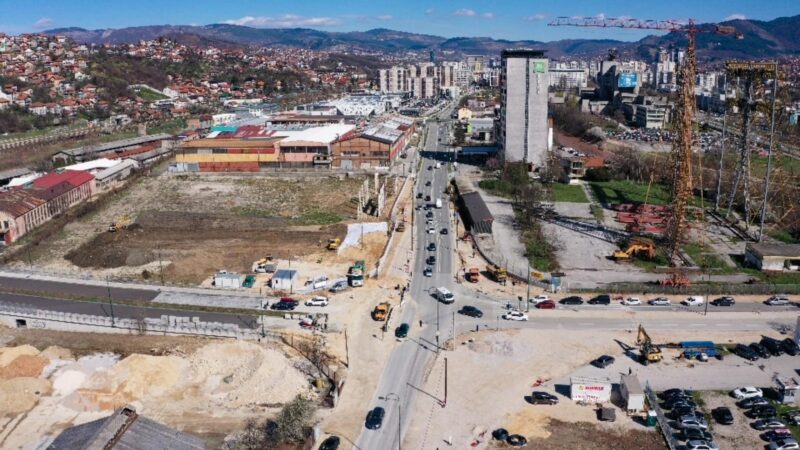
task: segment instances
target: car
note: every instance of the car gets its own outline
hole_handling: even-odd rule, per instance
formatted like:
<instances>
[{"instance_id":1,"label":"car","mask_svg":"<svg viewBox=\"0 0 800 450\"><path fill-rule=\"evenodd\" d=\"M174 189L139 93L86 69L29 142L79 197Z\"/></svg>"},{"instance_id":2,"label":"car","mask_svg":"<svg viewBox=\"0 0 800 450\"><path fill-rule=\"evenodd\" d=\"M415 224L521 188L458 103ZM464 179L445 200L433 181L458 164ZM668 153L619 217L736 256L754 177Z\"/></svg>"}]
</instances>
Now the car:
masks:
<instances>
[{"instance_id":1,"label":"car","mask_svg":"<svg viewBox=\"0 0 800 450\"><path fill-rule=\"evenodd\" d=\"M345 281L339 281L335 283L334 283L329 290L331 292L339 292L345 290L347 287L347 282Z\"/></svg>"},{"instance_id":2,"label":"car","mask_svg":"<svg viewBox=\"0 0 800 450\"><path fill-rule=\"evenodd\" d=\"M701 306L705 303L703 297L699 296L690 296L681 302L681 303L686 306Z\"/></svg>"},{"instance_id":3,"label":"car","mask_svg":"<svg viewBox=\"0 0 800 450\"><path fill-rule=\"evenodd\" d=\"M792 410L784 412L783 417L788 421L795 425L800 425L800 410Z\"/></svg>"},{"instance_id":4,"label":"car","mask_svg":"<svg viewBox=\"0 0 800 450\"><path fill-rule=\"evenodd\" d=\"M543 295L538 295L533 297L529 299L529 303L534 304L532 305L537 305L542 302L550 300L549 296L542 294Z\"/></svg>"},{"instance_id":5,"label":"car","mask_svg":"<svg viewBox=\"0 0 800 450\"><path fill-rule=\"evenodd\" d=\"M637 306L642 304L641 300L637 297L629 297L625 299L622 302L623 305L632 306Z\"/></svg>"},{"instance_id":6,"label":"car","mask_svg":"<svg viewBox=\"0 0 800 450\"><path fill-rule=\"evenodd\" d=\"M753 343L749 344L749 348L760 358L770 358L771 354L767 348L759 343Z\"/></svg>"},{"instance_id":7,"label":"car","mask_svg":"<svg viewBox=\"0 0 800 450\"><path fill-rule=\"evenodd\" d=\"M436 261L436 257L433 255L431 255L426 258L426 264L431 265L435 265Z\"/></svg>"},{"instance_id":8,"label":"car","mask_svg":"<svg viewBox=\"0 0 800 450\"><path fill-rule=\"evenodd\" d=\"M668 399L675 396L682 396L691 397L692 394L691 391L686 390L677 388L673 388L664 391L658 394L659 397L663 399Z\"/></svg>"},{"instance_id":9,"label":"car","mask_svg":"<svg viewBox=\"0 0 800 450\"><path fill-rule=\"evenodd\" d=\"M430 195L426 195L424 199L425 202L427 202L431 201L431 197Z\"/></svg>"},{"instance_id":10,"label":"car","mask_svg":"<svg viewBox=\"0 0 800 450\"><path fill-rule=\"evenodd\" d=\"M432 219L434 216L433 212L432 211L428 211L426 214L426 218L428 219Z\"/></svg>"},{"instance_id":11,"label":"car","mask_svg":"<svg viewBox=\"0 0 800 450\"><path fill-rule=\"evenodd\" d=\"M322 443L319 448L319 450L338 450L340 443L340 438L336 436L331 436L326 439Z\"/></svg>"},{"instance_id":12,"label":"car","mask_svg":"<svg viewBox=\"0 0 800 450\"><path fill-rule=\"evenodd\" d=\"M402 324L398 326L395 330L395 336L398 338L407 338L410 327L411 326L407 323L402 323Z\"/></svg>"},{"instance_id":13,"label":"car","mask_svg":"<svg viewBox=\"0 0 800 450\"><path fill-rule=\"evenodd\" d=\"M530 402L533 404L542 404L553 405L557 404L559 400L555 395L542 391L532 391L530 398Z\"/></svg>"},{"instance_id":14,"label":"car","mask_svg":"<svg viewBox=\"0 0 800 450\"><path fill-rule=\"evenodd\" d=\"M734 417L730 408L722 406L724 407L718 407L712 410L712 415L717 423L724 425L730 425L734 423Z\"/></svg>"},{"instance_id":15,"label":"car","mask_svg":"<svg viewBox=\"0 0 800 450\"><path fill-rule=\"evenodd\" d=\"M751 398L745 399L737 403L738 406L744 409L751 409L755 407L766 406L770 404L768 400L762 397L753 397Z\"/></svg>"},{"instance_id":16,"label":"car","mask_svg":"<svg viewBox=\"0 0 800 450\"><path fill-rule=\"evenodd\" d=\"M425 186L427 186L428 187L432 185L431 181L429 180L430 181L426 181Z\"/></svg>"},{"instance_id":17,"label":"car","mask_svg":"<svg viewBox=\"0 0 800 450\"><path fill-rule=\"evenodd\" d=\"M681 404L683 405L676 406L668 413L668 417L676 420L682 417L687 416L692 416L697 415L697 411L695 407L687 405Z\"/></svg>"},{"instance_id":18,"label":"car","mask_svg":"<svg viewBox=\"0 0 800 450\"><path fill-rule=\"evenodd\" d=\"M583 300L580 296L570 296L562 299L558 302L564 305L582 305L584 301Z\"/></svg>"},{"instance_id":19,"label":"car","mask_svg":"<svg viewBox=\"0 0 800 450\"><path fill-rule=\"evenodd\" d=\"M428 171L433 170L433 166L432 165L428 165L427 168Z\"/></svg>"},{"instance_id":20,"label":"car","mask_svg":"<svg viewBox=\"0 0 800 450\"><path fill-rule=\"evenodd\" d=\"M732 352L744 359L751 361L755 361L759 359L758 354L754 351L752 347L742 344L737 344Z\"/></svg>"},{"instance_id":21,"label":"car","mask_svg":"<svg viewBox=\"0 0 800 450\"><path fill-rule=\"evenodd\" d=\"M696 440L701 440L712 441L713 439L712 435L708 431L698 428L687 428L682 431L682 435L683 439L687 441Z\"/></svg>"},{"instance_id":22,"label":"car","mask_svg":"<svg viewBox=\"0 0 800 450\"><path fill-rule=\"evenodd\" d=\"M800 449L800 444L793 438L785 438L783 439L779 439L769 442L769 450L796 450Z\"/></svg>"},{"instance_id":23,"label":"car","mask_svg":"<svg viewBox=\"0 0 800 450\"><path fill-rule=\"evenodd\" d=\"M597 305L606 305L610 304L611 299L610 295L606 294L602 294L593 298L588 301L588 304Z\"/></svg>"},{"instance_id":24,"label":"car","mask_svg":"<svg viewBox=\"0 0 800 450\"><path fill-rule=\"evenodd\" d=\"M436 229L434 227L431 227L427 228L427 233L430 234L434 234L436 233Z\"/></svg>"},{"instance_id":25,"label":"car","mask_svg":"<svg viewBox=\"0 0 800 450\"><path fill-rule=\"evenodd\" d=\"M790 304L790 300L786 296L782 295L774 295L766 300L764 303L771 306L782 306Z\"/></svg>"},{"instance_id":26,"label":"car","mask_svg":"<svg viewBox=\"0 0 800 450\"><path fill-rule=\"evenodd\" d=\"M789 355L793 356L797 356L800 352L800 347L794 339L790 338L785 338L782 342L783 350Z\"/></svg>"},{"instance_id":27,"label":"car","mask_svg":"<svg viewBox=\"0 0 800 450\"><path fill-rule=\"evenodd\" d=\"M756 406L750 409L747 413L751 418L769 419L777 417L777 412L775 408L771 405L763 405L759 406Z\"/></svg>"},{"instance_id":28,"label":"car","mask_svg":"<svg viewBox=\"0 0 800 450\"><path fill-rule=\"evenodd\" d=\"M605 368L611 365L615 362L615 358L611 356L607 355L602 355L596 359L591 362L592 365L599 368Z\"/></svg>"},{"instance_id":29,"label":"car","mask_svg":"<svg viewBox=\"0 0 800 450\"><path fill-rule=\"evenodd\" d=\"M784 352L782 341L769 337L764 336L760 342L760 344L766 348L773 356L781 356Z\"/></svg>"},{"instance_id":30,"label":"car","mask_svg":"<svg viewBox=\"0 0 800 450\"><path fill-rule=\"evenodd\" d=\"M682 406L687 406L692 408L696 408L697 406L696 402L690 397L677 397L677 396L665 400L664 407L668 409L673 409Z\"/></svg>"},{"instance_id":31,"label":"car","mask_svg":"<svg viewBox=\"0 0 800 450\"><path fill-rule=\"evenodd\" d=\"M648 304L652 306L670 306L671 303L669 299L664 297L657 297L659 298L652 299L648 301Z\"/></svg>"},{"instance_id":32,"label":"car","mask_svg":"<svg viewBox=\"0 0 800 450\"><path fill-rule=\"evenodd\" d=\"M293 310L297 307L296 303L286 302L280 301L273 303L270 307L271 309L280 311L281 310L285 311L288 310Z\"/></svg>"},{"instance_id":33,"label":"car","mask_svg":"<svg viewBox=\"0 0 800 450\"><path fill-rule=\"evenodd\" d=\"M365 425L367 429L371 429L373 430L378 429L381 427L383 419L385 415L385 410L381 407L375 407L366 415Z\"/></svg>"},{"instance_id":34,"label":"car","mask_svg":"<svg viewBox=\"0 0 800 450\"><path fill-rule=\"evenodd\" d=\"M431 267L426 267L423 271L423 275L426 277L431 277L433 272Z\"/></svg>"},{"instance_id":35,"label":"car","mask_svg":"<svg viewBox=\"0 0 800 450\"><path fill-rule=\"evenodd\" d=\"M682 429L687 428L694 428L707 429L708 425L704 417L697 415L687 415L679 418L677 422L678 427Z\"/></svg>"},{"instance_id":36,"label":"car","mask_svg":"<svg viewBox=\"0 0 800 450\"><path fill-rule=\"evenodd\" d=\"M527 321L528 319L528 315L522 312L518 311L510 311L505 314L501 317L505 320L520 321Z\"/></svg>"},{"instance_id":37,"label":"car","mask_svg":"<svg viewBox=\"0 0 800 450\"><path fill-rule=\"evenodd\" d=\"M738 400L741 400L756 397L763 397L763 393L761 389L751 386L746 387L741 387L736 389L731 392L731 395Z\"/></svg>"},{"instance_id":38,"label":"car","mask_svg":"<svg viewBox=\"0 0 800 450\"><path fill-rule=\"evenodd\" d=\"M428 244L427 249L429 251L436 251L436 244L433 242L432 242Z\"/></svg>"},{"instance_id":39,"label":"car","mask_svg":"<svg viewBox=\"0 0 800 450\"><path fill-rule=\"evenodd\" d=\"M719 446L715 442L706 440L691 440L686 442L686 450L718 450Z\"/></svg>"},{"instance_id":40,"label":"car","mask_svg":"<svg viewBox=\"0 0 800 450\"><path fill-rule=\"evenodd\" d=\"M483 314L481 310L473 306L465 305L458 312L461 314L472 317L479 318L483 316Z\"/></svg>"},{"instance_id":41,"label":"car","mask_svg":"<svg viewBox=\"0 0 800 450\"><path fill-rule=\"evenodd\" d=\"M422 192L418 192L416 196L417 199L421 199L423 198L423 194Z\"/></svg>"},{"instance_id":42,"label":"car","mask_svg":"<svg viewBox=\"0 0 800 450\"><path fill-rule=\"evenodd\" d=\"M527 445L527 440L524 436L517 434L513 434L506 437L505 442L509 445L515 447L519 447Z\"/></svg>"},{"instance_id":43,"label":"car","mask_svg":"<svg viewBox=\"0 0 800 450\"><path fill-rule=\"evenodd\" d=\"M554 301L550 300L546 300L536 304L535 307L538 309L554 309L556 308L556 304Z\"/></svg>"},{"instance_id":44,"label":"car","mask_svg":"<svg viewBox=\"0 0 800 450\"><path fill-rule=\"evenodd\" d=\"M757 420L752 423L752 427L757 430L763 431L764 430L780 428L785 428L786 426L785 424L776 418L765 418Z\"/></svg>"},{"instance_id":45,"label":"car","mask_svg":"<svg viewBox=\"0 0 800 450\"><path fill-rule=\"evenodd\" d=\"M791 430L787 428L777 428L767 431L763 436L769 441L774 441L780 439L791 438L792 436Z\"/></svg>"},{"instance_id":46,"label":"car","mask_svg":"<svg viewBox=\"0 0 800 450\"><path fill-rule=\"evenodd\" d=\"M328 299L325 297L320 296L316 296L311 299L306 301L305 304L307 306L319 306L323 307L328 305Z\"/></svg>"},{"instance_id":47,"label":"car","mask_svg":"<svg viewBox=\"0 0 800 450\"><path fill-rule=\"evenodd\" d=\"M732 297L728 296L724 296L715 299L710 302L712 305L717 306L731 306L735 305L735 299Z\"/></svg>"},{"instance_id":48,"label":"car","mask_svg":"<svg viewBox=\"0 0 800 450\"><path fill-rule=\"evenodd\" d=\"M493 431L492 434L493 439L501 441L505 441L508 437L509 433L506 429L502 428L498 428Z\"/></svg>"},{"instance_id":49,"label":"car","mask_svg":"<svg viewBox=\"0 0 800 450\"><path fill-rule=\"evenodd\" d=\"M447 235L449 233L448 228L442 228L441 230L441 234L443 235Z\"/></svg>"}]
</instances>

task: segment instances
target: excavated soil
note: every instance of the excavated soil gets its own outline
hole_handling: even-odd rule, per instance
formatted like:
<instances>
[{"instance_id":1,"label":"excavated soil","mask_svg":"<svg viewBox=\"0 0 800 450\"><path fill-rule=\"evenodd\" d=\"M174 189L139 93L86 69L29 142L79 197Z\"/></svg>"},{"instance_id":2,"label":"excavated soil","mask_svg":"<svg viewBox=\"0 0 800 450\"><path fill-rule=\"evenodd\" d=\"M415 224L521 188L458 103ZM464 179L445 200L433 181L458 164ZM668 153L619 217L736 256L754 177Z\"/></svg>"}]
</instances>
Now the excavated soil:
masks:
<instances>
[{"instance_id":1,"label":"excavated soil","mask_svg":"<svg viewBox=\"0 0 800 450\"><path fill-rule=\"evenodd\" d=\"M525 449L530 450L560 450L564 449L585 450L661 450L667 448L660 433L631 430L626 430L620 433L610 430L605 430L585 422L569 423L551 419L549 426L550 436L546 438L538 438L530 439ZM494 448L502 448L498 446Z\"/></svg>"}]
</instances>

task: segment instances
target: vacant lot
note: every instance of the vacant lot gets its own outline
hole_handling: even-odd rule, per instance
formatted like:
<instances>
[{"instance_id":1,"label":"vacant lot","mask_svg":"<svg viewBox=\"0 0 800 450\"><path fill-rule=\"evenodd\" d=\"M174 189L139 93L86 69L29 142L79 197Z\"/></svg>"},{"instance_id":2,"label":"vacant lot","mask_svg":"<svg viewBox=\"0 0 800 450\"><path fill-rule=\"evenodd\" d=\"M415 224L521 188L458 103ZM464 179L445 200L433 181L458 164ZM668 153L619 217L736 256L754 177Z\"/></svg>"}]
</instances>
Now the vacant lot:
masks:
<instances>
[{"instance_id":1,"label":"vacant lot","mask_svg":"<svg viewBox=\"0 0 800 450\"><path fill-rule=\"evenodd\" d=\"M644 203L656 205L664 205L670 203L670 194L668 188L658 184L654 183L648 188L648 183L638 183L626 180L624 181L590 182L590 186L595 195L602 204L607 205L618 203Z\"/></svg>"},{"instance_id":2,"label":"vacant lot","mask_svg":"<svg viewBox=\"0 0 800 450\"><path fill-rule=\"evenodd\" d=\"M142 179L103 208L66 226L62 232L38 245L31 256L35 264L57 272L84 272L89 268L99 275L126 278L156 277L163 270L166 281L196 285L217 270L248 271L255 260L268 255L283 259L300 259L320 253L329 238L344 237L347 228L341 223L355 218L357 190L363 180L354 178L318 177L294 180L254 177L221 176L217 177L175 176L167 174ZM121 217L130 217L134 223L126 229L115 233L106 232L108 225ZM27 263L27 255L18 264Z\"/></svg>"},{"instance_id":3,"label":"vacant lot","mask_svg":"<svg viewBox=\"0 0 800 450\"><path fill-rule=\"evenodd\" d=\"M588 203L589 201L581 185L571 185L556 183L552 185L554 201L559 202Z\"/></svg>"}]
</instances>

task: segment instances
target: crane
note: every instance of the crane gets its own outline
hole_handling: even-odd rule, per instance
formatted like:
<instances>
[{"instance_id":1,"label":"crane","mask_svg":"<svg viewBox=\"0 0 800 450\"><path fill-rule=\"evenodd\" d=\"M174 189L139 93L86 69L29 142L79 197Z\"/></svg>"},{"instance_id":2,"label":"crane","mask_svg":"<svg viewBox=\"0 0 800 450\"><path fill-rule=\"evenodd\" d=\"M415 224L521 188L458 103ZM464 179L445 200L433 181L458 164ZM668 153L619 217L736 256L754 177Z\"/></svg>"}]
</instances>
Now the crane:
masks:
<instances>
[{"instance_id":1,"label":"crane","mask_svg":"<svg viewBox=\"0 0 800 450\"><path fill-rule=\"evenodd\" d=\"M692 121L694 113L694 90L696 67L696 34L701 33L714 33L722 35L732 35L739 39L743 37L734 27L708 24L697 24L692 18L687 21L671 20L644 20L631 18L581 17L557 17L547 25L552 26L565 26L639 29L685 33L688 40L686 57L678 75L679 95L675 107L674 122L676 130L672 151L674 165L672 217L668 226L669 257L672 265L676 265L679 255L679 251L687 226L686 209L692 194Z\"/></svg>"}]
</instances>

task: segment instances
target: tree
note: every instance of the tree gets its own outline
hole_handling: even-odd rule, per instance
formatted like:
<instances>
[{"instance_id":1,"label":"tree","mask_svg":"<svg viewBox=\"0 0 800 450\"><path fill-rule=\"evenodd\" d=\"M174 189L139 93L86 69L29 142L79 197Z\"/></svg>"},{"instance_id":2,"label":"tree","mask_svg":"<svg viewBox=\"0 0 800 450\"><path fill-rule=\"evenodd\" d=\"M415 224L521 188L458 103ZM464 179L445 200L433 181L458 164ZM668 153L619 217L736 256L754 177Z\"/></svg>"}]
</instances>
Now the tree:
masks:
<instances>
[{"instance_id":1,"label":"tree","mask_svg":"<svg viewBox=\"0 0 800 450\"><path fill-rule=\"evenodd\" d=\"M284 444L297 444L302 442L308 437L315 410L314 403L298 395L290 402L285 404L274 419L265 421L259 424L254 420L249 420L235 442L231 447L236 450L271 450L280 448Z\"/></svg>"},{"instance_id":2,"label":"tree","mask_svg":"<svg viewBox=\"0 0 800 450\"><path fill-rule=\"evenodd\" d=\"M466 125L460 122L456 122L454 126L454 133L455 141L456 145L463 145L465 141L466 137Z\"/></svg>"}]
</instances>

